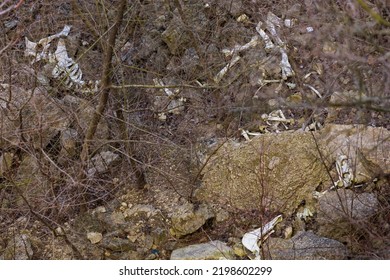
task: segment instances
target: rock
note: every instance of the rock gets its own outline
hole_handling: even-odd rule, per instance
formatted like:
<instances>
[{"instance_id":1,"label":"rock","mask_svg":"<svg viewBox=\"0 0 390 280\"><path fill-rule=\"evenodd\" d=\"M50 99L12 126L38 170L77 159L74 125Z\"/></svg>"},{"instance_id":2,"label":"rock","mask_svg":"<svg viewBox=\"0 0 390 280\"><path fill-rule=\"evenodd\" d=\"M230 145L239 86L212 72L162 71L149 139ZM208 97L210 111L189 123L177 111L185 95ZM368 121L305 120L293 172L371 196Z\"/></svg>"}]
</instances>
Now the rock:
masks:
<instances>
[{"instance_id":1,"label":"rock","mask_svg":"<svg viewBox=\"0 0 390 280\"><path fill-rule=\"evenodd\" d=\"M92 166L88 171L88 176L92 177L96 174L107 172L108 169L116 163L117 163L119 159L119 155L114 153L110 151L103 151L96 155L91 159L91 166Z\"/></svg>"},{"instance_id":2,"label":"rock","mask_svg":"<svg viewBox=\"0 0 390 280\"><path fill-rule=\"evenodd\" d=\"M8 260L25 260L32 259L33 255L33 250L31 244L30 237L26 234L21 234L14 236L14 237L8 244L2 256L0 256L0 261L1 259Z\"/></svg>"},{"instance_id":3,"label":"rock","mask_svg":"<svg viewBox=\"0 0 390 280\"><path fill-rule=\"evenodd\" d=\"M77 125L75 129L77 129L79 135L84 135L85 131L87 130L94 113L95 109L88 100L83 99L75 96L70 95L66 95L61 101L66 108L66 110L72 112L72 116L76 116L76 120ZM94 138L92 143L91 141L91 150L101 148L101 146L105 144L109 136L108 122L105 118L101 118L95 133ZM69 115L68 119L71 119Z\"/></svg>"},{"instance_id":4,"label":"rock","mask_svg":"<svg viewBox=\"0 0 390 280\"><path fill-rule=\"evenodd\" d=\"M8 31L14 28L18 25L19 21L17 20L11 20L4 22L4 26L6 27L7 31Z\"/></svg>"},{"instance_id":5,"label":"rock","mask_svg":"<svg viewBox=\"0 0 390 280\"><path fill-rule=\"evenodd\" d=\"M335 162L340 155L345 155L353 165L354 182L358 184L377 177L390 173L390 131L381 127L373 127L362 125L346 125L328 124L320 132L318 136L318 143L321 149L323 156L327 162Z\"/></svg>"},{"instance_id":6,"label":"rock","mask_svg":"<svg viewBox=\"0 0 390 280\"><path fill-rule=\"evenodd\" d=\"M247 254L244 247L243 248L242 244L234 244L233 247L234 254L239 257L242 258L247 256Z\"/></svg>"},{"instance_id":7,"label":"rock","mask_svg":"<svg viewBox=\"0 0 390 280\"><path fill-rule=\"evenodd\" d=\"M61 149L60 154L63 156L72 158L72 157L76 156L77 150L77 142L81 141L80 137L77 131L78 130L67 128L61 132L61 139L60 137L61 145Z\"/></svg>"},{"instance_id":8,"label":"rock","mask_svg":"<svg viewBox=\"0 0 390 280\"><path fill-rule=\"evenodd\" d=\"M203 181L201 187L197 190L195 195L198 200L226 207L250 210L261 208L283 213L287 217L293 214L303 201L308 209L312 209L316 201L312 194L321 184L326 190L333 186L327 170L332 170L336 182L335 163L340 154L346 155L355 165L353 170L356 175L355 182L362 182L390 172L389 160L390 156L390 132L383 128L359 126L328 124L325 128L314 133L315 141L310 132L298 131L291 132L289 131L278 134L266 134L255 137L249 142L243 142L239 143L231 141L224 144L211 158L203 173ZM326 169L324 163L320 156L320 152L326 164Z\"/></svg>"},{"instance_id":9,"label":"rock","mask_svg":"<svg viewBox=\"0 0 390 280\"><path fill-rule=\"evenodd\" d=\"M24 89L6 84L0 84L0 121L1 129L0 148L5 149L14 146L22 145L19 130L22 122L23 131L26 131L24 138L32 143L35 148L45 148L54 137L68 126L70 122L70 118L61 107L62 104L56 99L51 97L43 87L35 88L34 91ZM11 100L9 100L9 90L13 92Z\"/></svg>"},{"instance_id":10,"label":"rock","mask_svg":"<svg viewBox=\"0 0 390 280\"><path fill-rule=\"evenodd\" d=\"M319 203L317 220L320 222L336 222L347 219L360 220L366 219L378 212L379 202L375 194L371 193L356 193L348 189L340 189L335 191L330 191L319 198Z\"/></svg>"},{"instance_id":11,"label":"rock","mask_svg":"<svg viewBox=\"0 0 390 280\"><path fill-rule=\"evenodd\" d=\"M93 244L99 243L102 239L103 237L101 233L95 232L90 232L88 233L87 234L87 239Z\"/></svg>"},{"instance_id":12,"label":"rock","mask_svg":"<svg viewBox=\"0 0 390 280\"><path fill-rule=\"evenodd\" d=\"M371 193L355 193L351 190L340 189L336 191L330 191L319 198L317 220L319 227L318 231L321 235L343 241L347 241L347 236L351 235L351 230L353 230L353 224L357 223L366 222L378 211L379 206L379 202L375 194Z\"/></svg>"},{"instance_id":13,"label":"rock","mask_svg":"<svg viewBox=\"0 0 390 280\"><path fill-rule=\"evenodd\" d=\"M291 238L293 233L293 227L291 226L289 226L285 228L283 232L284 238L287 239Z\"/></svg>"},{"instance_id":14,"label":"rock","mask_svg":"<svg viewBox=\"0 0 390 280\"><path fill-rule=\"evenodd\" d=\"M151 233L152 238L153 236L153 244L159 246L165 245L167 241L169 236L168 237L168 232L164 229L159 227L154 227Z\"/></svg>"},{"instance_id":15,"label":"rock","mask_svg":"<svg viewBox=\"0 0 390 280\"><path fill-rule=\"evenodd\" d=\"M218 222L223 222L228 220L229 218L229 212L223 209L219 209L216 214L215 219L215 220L218 224Z\"/></svg>"},{"instance_id":16,"label":"rock","mask_svg":"<svg viewBox=\"0 0 390 280\"><path fill-rule=\"evenodd\" d=\"M135 251L136 249L136 245L132 242L129 240L117 237L104 237L104 238L100 244L100 246L106 249L108 249L115 252L122 252L131 251L129 250Z\"/></svg>"},{"instance_id":17,"label":"rock","mask_svg":"<svg viewBox=\"0 0 390 280\"><path fill-rule=\"evenodd\" d=\"M22 160L17 170L17 177L14 179L20 190L31 206L37 211L46 211L48 208L48 201L51 201L52 197L49 193L53 185L52 178L59 178L61 173L51 162L44 157L38 158L34 155L27 155ZM20 196L16 196L16 204L21 207L25 207L25 201ZM50 174L50 176L46 175Z\"/></svg>"},{"instance_id":18,"label":"rock","mask_svg":"<svg viewBox=\"0 0 390 280\"><path fill-rule=\"evenodd\" d=\"M276 134L267 134L254 138L249 142L238 143L232 142L226 143L211 158L204 171L202 186L196 192L196 197L201 201L243 210L249 210L262 208L267 208L272 211L280 211L287 216L291 215L302 201L311 202L312 198L312 193L319 184L329 181L328 174L320 160L316 158L315 144L310 133L299 131Z\"/></svg>"},{"instance_id":19,"label":"rock","mask_svg":"<svg viewBox=\"0 0 390 280\"><path fill-rule=\"evenodd\" d=\"M234 253L232 249L224 243L220 241L211 241L211 242L199 244L192 245L174 250L171 255L171 260L213 260L230 259L234 259Z\"/></svg>"},{"instance_id":20,"label":"rock","mask_svg":"<svg viewBox=\"0 0 390 280\"><path fill-rule=\"evenodd\" d=\"M143 215L147 217L145 218L149 218L159 213L160 213L160 211L156 209L151 205L143 204L137 204L132 207L125 210L124 213L124 217L135 217Z\"/></svg>"},{"instance_id":21,"label":"rock","mask_svg":"<svg viewBox=\"0 0 390 280\"><path fill-rule=\"evenodd\" d=\"M109 224L113 225L114 227L117 226L122 225L126 223L125 218L122 212L117 211L113 211L110 216L111 222Z\"/></svg>"},{"instance_id":22,"label":"rock","mask_svg":"<svg viewBox=\"0 0 390 280\"><path fill-rule=\"evenodd\" d=\"M14 155L14 153L9 152L5 152L1 154L0 159L0 177L4 176L5 173L9 172L11 167Z\"/></svg>"},{"instance_id":23,"label":"rock","mask_svg":"<svg viewBox=\"0 0 390 280\"><path fill-rule=\"evenodd\" d=\"M301 231L290 239L273 238L269 238L266 246L264 247L266 251L266 259L283 260L307 260L330 259L346 259L348 252L346 246L339 242L338 241L318 236L310 231Z\"/></svg>"},{"instance_id":24,"label":"rock","mask_svg":"<svg viewBox=\"0 0 390 280\"><path fill-rule=\"evenodd\" d=\"M92 211L92 215L94 215L98 213L106 213L107 211L107 209L103 206L99 206L97 207L93 210Z\"/></svg>"},{"instance_id":25,"label":"rock","mask_svg":"<svg viewBox=\"0 0 390 280\"><path fill-rule=\"evenodd\" d=\"M173 213L171 218L172 224L170 231L172 235L178 238L185 236L194 232L204 225L206 221L214 216L213 214L206 204L202 204L197 207L190 203L186 203L178 207Z\"/></svg>"}]
</instances>

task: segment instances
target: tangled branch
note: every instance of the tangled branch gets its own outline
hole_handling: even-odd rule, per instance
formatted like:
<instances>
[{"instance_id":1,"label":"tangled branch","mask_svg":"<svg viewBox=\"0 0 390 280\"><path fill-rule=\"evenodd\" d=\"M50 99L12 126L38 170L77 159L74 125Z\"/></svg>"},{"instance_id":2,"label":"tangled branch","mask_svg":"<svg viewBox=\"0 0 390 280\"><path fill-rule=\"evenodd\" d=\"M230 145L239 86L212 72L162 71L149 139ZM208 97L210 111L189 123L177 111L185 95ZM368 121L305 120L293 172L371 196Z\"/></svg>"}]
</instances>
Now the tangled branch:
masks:
<instances>
[{"instance_id":1,"label":"tangled branch","mask_svg":"<svg viewBox=\"0 0 390 280\"><path fill-rule=\"evenodd\" d=\"M16 4L12 4L11 0L4 0L0 5L0 16L5 14L11 11L12 10L19 8L24 1L25 0L19 0Z\"/></svg>"}]
</instances>

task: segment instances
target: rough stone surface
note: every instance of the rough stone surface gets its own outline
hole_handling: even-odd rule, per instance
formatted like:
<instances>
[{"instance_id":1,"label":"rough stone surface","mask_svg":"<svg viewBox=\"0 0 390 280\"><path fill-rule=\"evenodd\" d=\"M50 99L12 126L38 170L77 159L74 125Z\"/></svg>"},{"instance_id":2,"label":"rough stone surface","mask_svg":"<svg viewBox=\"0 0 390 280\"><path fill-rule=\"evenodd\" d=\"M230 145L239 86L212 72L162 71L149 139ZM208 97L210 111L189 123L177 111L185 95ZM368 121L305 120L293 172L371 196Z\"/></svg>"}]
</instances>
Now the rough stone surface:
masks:
<instances>
[{"instance_id":1,"label":"rough stone surface","mask_svg":"<svg viewBox=\"0 0 390 280\"><path fill-rule=\"evenodd\" d=\"M324 129L314 133L317 146L310 132L296 131L277 134L264 134L244 143L231 142L227 143L212 157L204 171L203 184L196 192L196 197L204 201L246 210L263 208L275 211L279 211L288 216L295 212L298 206L304 201L309 208L316 204L312 194L320 184L327 190L333 185L326 168L332 171L333 180L338 181L334 163L339 155L344 154L356 165L353 167L357 183L390 172L389 160L390 156L390 133L387 129L360 126L328 124Z\"/></svg>"},{"instance_id":2,"label":"rough stone surface","mask_svg":"<svg viewBox=\"0 0 390 280\"><path fill-rule=\"evenodd\" d=\"M186 203L178 207L173 213L171 219L172 223L171 234L179 238L186 235L190 234L194 232L204 225L206 221L214 216L210 209L206 204L202 204L197 207L190 203Z\"/></svg>"},{"instance_id":3,"label":"rough stone surface","mask_svg":"<svg viewBox=\"0 0 390 280\"><path fill-rule=\"evenodd\" d=\"M120 156L110 151L103 151L96 155L91 159L91 167L88 171L88 176L93 176L93 175L106 172L109 168L117 162Z\"/></svg>"},{"instance_id":4,"label":"rough stone surface","mask_svg":"<svg viewBox=\"0 0 390 280\"><path fill-rule=\"evenodd\" d=\"M76 156L77 150L77 142L81 141L80 136L77 131L78 130L68 128L68 129L63 130L61 133L61 148L60 155L68 157L72 157Z\"/></svg>"},{"instance_id":5,"label":"rough stone surface","mask_svg":"<svg viewBox=\"0 0 390 280\"><path fill-rule=\"evenodd\" d=\"M106 249L108 249L115 252L123 252L132 250L136 250L136 245L132 242L129 240L117 237L104 237L100 244L100 246Z\"/></svg>"},{"instance_id":6,"label":"rough stone surface","mask_svg":"<svg viewBox=\"0 0 390 280\"><path fill-rule=\"evenodd\" d=\"M356 193L351 190L340 189L340 190L328 192L319 199L317 218L316 220L319 225L318 233L322 235L342 241L347 241L347 236L351 234L351 226L356 223L356 224L367 222L378 210L379 206L379 202L375 194L371 193Z\"/></svg>"},{"instance_id":7,"label":"rough stone surface","mask_svg":"<svg viewBox=\"0 0 390 280\"><path fill-rule=\"evenodd\" d=\"M328 124L320 132L318 136L320 147L325 158L328 163L333 163L339 155L346 155L353 164L353 169L355 177L355 183L360 183L390 172L390 131L385 128L379 127L374 127L362 125L346 125Z\"/></svg>"},{"instance_id":8,"label":"rough stone surface","mask_svg":"<svg viewBox=\"0 0 390 280\"><path fill-rule=\"evenodd\" d=\"M371 193L356 193L351 190L345 189L341 189L336 191L330 191L320 197L319 201L318 214L317 220L320 222L335 222L349 218L356 220L366 219L375 214L378 209L379 202L375 194Z\"/></svg>"},{"instance_id":9,"label":"rough stone surface","mask_svg":"<svg viewBox=\"0 0 390 280\"><path fill-rule=\"evenodd\" d=\"M199 244L192 245L174 250L171 255L171 260L211 260L230 259L234 259L234 253L232 249L224 243L220 241L211 241L211 242Z\"/></svg>"},{"instance_id":10,"label":"rough stone surface","mask_svg":"<svg viewBox=\"0 0 390 280\"><path fill-rule=\"evenodd\" d=\"M263 207L290 215L303 200L312 201L312 193L320 183L329 180L326 170L315 152L315 144L310 133L297 131L278 134L266 134L253 139L249 142L241 143L230 142L224 145L210 161L204 172L203 184L196 194L199 199L223 205L227 205L244 210L256 209Z\"/></svg>"},{"instance_id":11,"label":"rough stone surface","mask_svg":"<svg viewBox=\"0 0 390 280\"><path fill-rule=\"evenodd\" d=\"M31 244L30 237L26 234L19 234L21 235L16 235L14 239L10 241L5 249L4 253L0 257L0 261L1 259L6 260L27 260L32 258L33 256L33 250Z\"/></svg>"},{"instance_id":12,"label":"rough stone surface","mask_svg":"<svg viewBox=\"0 0 390 280\"><path fill-rule=\"evenodd\" d=\"M87 239L93 244L99 243L102 239L103 237L101 233L95 232L90 232L88 233L87 234Z\"/></svg>"},{"instance_id":13,"label":"rough stone surface","mask_svg":"<svg viewBox=\"0 0 390 280\"><path fill-rule=\"evenodd\" d=\"M272 238L269 239L266 246L266 259L285 260L306 260L329 259L345 259L348 253L346 246L339 242L338 241L318 236L312 232L301 231L290 239Z\"/></svg>"},{"instance_id":14,"label":"rough stone surface","mask_svg":"<svg viewBox=\"0 0 390 280\"><path fill-rule=\"evenodd\" d=\"M21 132L26 139L32 141L34 148L45 148L52 138L69 125L70 121L65 112L61 109L62 103L49 95L44 88L37 88L33 91L23 89L18 87L0 84L0 118L1 130L0 147L4 149L12 146L21 144ZM12 97L9 101L9 88L12 92ZM23 131L20 131L19 127L23 127Z\"/></svg>"},{"instance_id":15,"label":"rough stone surface","mask_svg":"<svg viewBox=\"0 0 390 280\"><path fill-rule=\"evenodd\" d=\"M79 135L83 135L87 129L94 114L95 108L90 102L84 99L74 96L70 95L66 95L61 101L67 109L73 113L78 118L74 121L77 123L77 130ZM96 132L94 136L94 140L91 144L91 149L101 148L102 144L109 138L109 130L107 120L104 118L102 118L99 123L97 127Z\"/></svg>"}]
</instances>

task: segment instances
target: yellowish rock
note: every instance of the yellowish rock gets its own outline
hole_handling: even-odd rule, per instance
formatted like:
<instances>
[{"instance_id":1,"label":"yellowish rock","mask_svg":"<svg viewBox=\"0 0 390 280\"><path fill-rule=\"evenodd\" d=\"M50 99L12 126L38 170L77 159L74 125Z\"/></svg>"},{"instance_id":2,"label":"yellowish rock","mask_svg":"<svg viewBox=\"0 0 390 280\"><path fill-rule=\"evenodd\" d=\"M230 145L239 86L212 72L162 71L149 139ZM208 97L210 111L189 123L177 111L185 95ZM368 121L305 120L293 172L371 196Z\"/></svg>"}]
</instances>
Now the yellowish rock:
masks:
<instances>
[{"instance_id":1,"label":"yellowish rock","mask_svg":"<svg viewBox=\"0 0 390 280\"><path fill-rule=\"evenodd\" d=\"M92 244L96 244L100 242L101 241L103 237L101 233L95 232L91 232L87 233L87 238Z\"/></svg>"}]
</instances>

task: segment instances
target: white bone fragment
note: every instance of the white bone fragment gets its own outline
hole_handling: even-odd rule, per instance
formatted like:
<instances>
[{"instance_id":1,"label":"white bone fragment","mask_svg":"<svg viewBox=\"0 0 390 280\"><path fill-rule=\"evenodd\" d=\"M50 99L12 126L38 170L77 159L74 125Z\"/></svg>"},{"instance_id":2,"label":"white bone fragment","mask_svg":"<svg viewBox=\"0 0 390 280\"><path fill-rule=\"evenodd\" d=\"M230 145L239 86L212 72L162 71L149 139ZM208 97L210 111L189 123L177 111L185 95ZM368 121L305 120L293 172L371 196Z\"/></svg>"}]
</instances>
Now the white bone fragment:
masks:
<instances>
[{"instance_id":1,"label":"white bone fragment","mask_svg":"<svg viewBox=\"0 0 390 280\"><path fill-rule=\"evenodd\" d=\"M40 39L37 43L29 41L26 36L25 41L26 43L25 56L33 56L35 59L30 63L32 64L43 59L48 59L49 55L48 51L50 46L51 41L52 41L57 38L64 36L64 37L68 36L71 27L67 25L65 25L62 31L58 33L45 38ZM40 51L38 51L38 47L43 49Z\"/></svg>"},{"instance_id":2,"label":"white bone fragment","mask_svg":"<svg viewBox=\"0 0 390 280\"><path fill-rule=\"evenodd\" d=\"M280 50L282 57L280 64L282 71L282 78L283 80L287 80L288 77L290 77L294 76L294 72L289 62L288 57L288 56L285 49L284 48L280 48Z\"/></svg>"},{"instance_id":3,"label":"white bone fragment","mask_svg":"<svg viewBox=\"0 0 390 280\"><path fill-rule=\"evenodd\" d=\"M78 65L73 59L69 57L66 49L65 42L62 38L58 42L57 48L54 54L54 58L56 62L56 64L52 71L53 78L63 78L67 87L71 87L73 85L82 86L86 83L82 79L82 74L81 70Z\"/></svg>"},{"instance_id":4,"label":"white bone fragment","mask_svg":"<svg viewBox=\"0 0 390 280\"><path fill-rule=\"evenodd\" d=\"M270 13L267 14L266 26L267 26L267 29L270 33L276 43L278 46L281 54L281 62L280 62L280 65L282 70L282 78L283 80L287 80L288 77L291 77L294 76L294 72L290 64L288 59L288 55L287 55L286 49L285 49L284 42L280 39L279 35L277 34L276 27L275 26L281 27L281 22L283 21L278 17L277 16L270 12ZM270 41L269 38L265 33L260 27L261 26L261 21L256 28L262 38L266 42L266 49L267 49L267 42L265 38L267 38ZM260 34L260 32L259 31L262 31L264 34ZM264 34L266 35L267 37L264 38ZM260 30L257 29L260 29Z\"/></svg>"},{"instance_id":5,"label":"white bone fragment","mask_svg":"<svg viewBox=\"0 0 390 280\"><path fill-rule=\"evenodd\" d=\"M225 55L226 56L231 56L235 54L236 53L240 52L244 50L246 50L252 47L254 47L258 44L259 40L258 36L253 36L249 42L247 44L243 45L236 45L234 48L230 49L223 49L222 51Z\"/></svg>"},{"instance_id":6,"label":"white bone fragment","mask_svg":"<svg viewBox=\"0 0 390 280\"><path fill-rule=\"evenodd\" d=\"M296 88L296 84L295 83L287 82L286 81L286 85L287 85L289 89L295 89Z\"/></svg>"},{"instance_id":7,"label":"white bone fragment","mask_svg":"<svg viewBox=\"0 0 390 280\"><path fill-rule=\"evenodd\" d=\"M279 27L280 27L280 22L275 18L278 18L274 15L275 17L271 16L274 14L270 13L267 16L266 25L268 30L274 39L278 46L282 46L284 44L277 33L275 25Z\"/></svg>"},{"instance_id":8,"label":"white bone fragment","mask_svg":"<svg viewBox=\"0 0 390 280\"><path fill-rule=\"evenodd\" d=\"M247 131L242 129L241 131L241 135L245 138L246 141L250 141L250 139L248 135L248 132Z\"/></svg>"},{"instance_id":9,"label":"white bone fragment","mask_svg":"<svg viewBox=\"0 0 390 280\"><path fill-rule=\"evenodd\" d=\"M267 21L278 27L281 27L282 23L282 19L277 16L273 13L272 12L268 12L267 15Z\"/></svg>"},{"instance_id":10,"label":"white bone fragment","mask_svg":"<svg viewBox=\"0 0 390 280\"><path fill-rule=\"evenodd\" d=\"M247 130L241 129L241 134L245 139L246 141L250 141L250 137L248 136L258 136L263 134L261 133L255 132L251 132Z\"/></svg>"},{"instance_id":11,"label":"white bone fragment","mask_svg":"<svg viewBox=\"0 0 390 280\"><path fill-rule=\"evenodd\" d=\"M165 85L163 81L160 79L157 78L153 79L153 80L156 86L164 87ZM164 88L164 91L168 97L172 96L175 94L168 88Z\"/></svg>"},{"instance_id":12,"label":"white bone fragment","mask_svg":"<svg viewBox=\"0 0 390 280\"><path fill-rule=\"evenodd\" d=\"M294 24L294 20L290 19L285 19L284 21L284 25L289 28L292 28Z\"/></svg>"},{"instance_id":13,"label":"white bone fragment","mask_svg":"<svg viewBox=\"0 0 390 280\"><path fill-rule=\"evenodd\" d=\"M254 132L247 131L247 134L250 136L257 136L262 135L262 133Z\"/></svg>"},{"instance_id":14,"label":"white bone fragment","mask_svg":"<svg viewBox=\"0 0 390 280\"><path fill-rule=\"evenodd\" d=\"M302 212L297 213L297 218L301 219L305 219L303 220L307 221L309 217L313 217L313 214L309 208L305 207Z\"/></svg>"},{"instance_id":15,"label":"white bone fragment","mask_svg":"<svg viewBox=\"0 0 390 280\"><path fill-rule=\"evenodd\" d=\"M312 86L308 84L302 84L307 87L315 93L318 97L322 99L322 95L320 94L318 90L317 90Z\"/></svg>"},{"instance_id":16,"label":"white bone fragment","mask_svg":"<svg viewBox=\"0 0 390 280\"><path fill-rule=\"evenodd\" d=\"M335 183L335 187L346 187L346 188L351 186L354 178L352 170L351 170L348 158L346 155L341 155L337 158L336 163L336 170L338 174L339 180Z\"/></svg>"},{"instance_id":17,"label":"white bone fragment","mask_svg":"<svg viewBox=\"0 0 390 280\"><path fill-rule=\"evenodd\" d=\"M242 241L243 246L254 254L256 260L260 260L261 259L260 252L260 248L262 244L269 236L273 231L274 226L283 220L282 215L278 215L271 221L262 227L261 227L250 232L244 234Z\"/></svg>"},{"instance_id":18,"label":"white bone fragment","mask_svg":"<svg viewBox=\"0 0 390 280\"><path fill-rule=\"evenodd\" d=\"M268 51L274 48L275 47L273 43L269 37L261 27L262 26L262 22L261 21L257 24L256 29L256 30L262 39L264 40L265 44L265 50Z\"/></svg>"},{"instance_id":19,"label":"white bone fragment","mask_svg":"<svg viewBox=\"0 0 390 280\"><path fill-rule=\"evenodd\" d=\"M241 58L242 57L235 55L237 56L233 56L231 60L225 67L220 70L218 74L214 77L214 81L215 83L219 83L224 76L230 68L234 66Z\"/></svg>"},{"instance_id":20,"label":"white bone fragment","mask_svg":"<svg viewBox=\"0 0 390 280\"><path fill-rule=\"evenodd\" d=\"M314 28L312 27L306 27L306 31L309 33L313 32L314 30Z\"/></svg>"}]
</instances>

